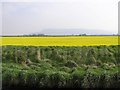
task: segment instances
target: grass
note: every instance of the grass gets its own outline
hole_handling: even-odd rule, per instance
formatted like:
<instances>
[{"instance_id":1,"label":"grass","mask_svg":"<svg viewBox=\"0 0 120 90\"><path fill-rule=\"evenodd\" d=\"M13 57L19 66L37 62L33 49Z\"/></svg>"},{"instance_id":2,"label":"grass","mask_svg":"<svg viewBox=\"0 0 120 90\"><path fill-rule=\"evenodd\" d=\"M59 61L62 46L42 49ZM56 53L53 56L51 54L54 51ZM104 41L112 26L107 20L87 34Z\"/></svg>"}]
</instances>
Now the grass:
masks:
<instances>
[{"instance_id":1,"label":"grass","mask_svg":"<svg viewBox=\"0 0 120 90\"><path fill-rule=\"evenodd\" d=\"M73 72L69 73L63 71L55 70L50 70L48 67L47 70L43 70L39 69L39 71L35 69L31 69L31 68L26 70L24 69L18 69L9 67L9 66L7 63L3 68L3 86L4 88L4 85L8 85L5 87L12 87L12 86L16 87L20 86L21 87L27 87L31 88L35 87L39 88L46 87L61 87L59 88L66 87L75 87L86 88L90 88L95 87L95 88L99 87L103 87L106 88L107 86L104 86L104 84L100 82L104 82L107 85L109 85L109 88L112 87L112 89L115 85L117 89L119 86L119 77L120 73L117 72L119 71L114 72L110 70L106 71L108 72L106 73L103 68L97 68L97 70L93 69L86 70L84 69L78 69ZM94 85L89 85L92 83ZM15 65L13 62L12 65ZM107 82L107 81L111 81L112 82ZM116 83L114 86L113 83ZM7 68L7 69L5 68L6 66ZM110 72L112 73L107 73ZM19 65L18 66L19 68ZM7 71L4 71L5 70Z\"/></svg>"},{"instance_id":2,"label":"grass","mask_svg":"<svg viewBox=\"0 0 120 90\"><path fill-rule=\"evenodd\" d=\"M115 46L114 45L110 46L74 46L76 47L47 46L2 46L2 73L3 87L9 87L7 88L14 87L24 87L35 88L52 87L63 88L61 87L84 88L120 88L119 83L120 85L119 77L120 79L120 71L119 73L120 67L120 63L119 59L120 55L118 52L119 46Z\"/></svg>"}]
</instances>

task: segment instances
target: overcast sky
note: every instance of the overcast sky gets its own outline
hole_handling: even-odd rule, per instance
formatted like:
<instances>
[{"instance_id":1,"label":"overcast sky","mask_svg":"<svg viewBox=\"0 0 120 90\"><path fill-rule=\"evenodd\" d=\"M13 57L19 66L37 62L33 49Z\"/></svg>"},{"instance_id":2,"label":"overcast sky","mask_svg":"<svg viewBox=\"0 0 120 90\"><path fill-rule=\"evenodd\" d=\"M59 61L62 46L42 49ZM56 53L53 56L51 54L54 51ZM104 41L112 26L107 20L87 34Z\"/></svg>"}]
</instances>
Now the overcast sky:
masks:
<instances>
[{"instance_id":1,"label":"overcast sky","mask_svg":"<svg viewBox=\"0 0 120 90\"><path fill-rule=\"evenodd\" d=\"M2 11L2 16L0 12L0 14L2 17L2 21L1 23L0 21L0 26L2 22L2 30L3 35L7 35L26 34L36 33L53 34L78 34L82 33L91 34L117 34L118 32L118 1L120 0L48 0L22 0L10 0L4 0L0 5L2 8L0 11ZM1 16L0 18L1 20Z\"/></svg>"}]
</instances>

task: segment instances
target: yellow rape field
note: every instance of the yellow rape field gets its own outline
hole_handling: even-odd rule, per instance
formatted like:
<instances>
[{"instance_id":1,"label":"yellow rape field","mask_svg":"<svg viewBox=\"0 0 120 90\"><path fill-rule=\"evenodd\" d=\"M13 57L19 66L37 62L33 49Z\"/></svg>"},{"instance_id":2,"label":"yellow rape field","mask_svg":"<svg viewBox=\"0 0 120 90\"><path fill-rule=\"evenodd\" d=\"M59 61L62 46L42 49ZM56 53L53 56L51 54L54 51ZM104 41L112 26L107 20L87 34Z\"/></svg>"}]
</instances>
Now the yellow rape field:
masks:
<instances>
[{"instance_id":1,"label":"yellow rape field","mask_svg":"<svg viewBox=\"0 0 120 90\"><path fill-rule=\"evenodd\" d=\"M109 46L110 45L118 45L118 36L73 36L61 37L57 36L59 37L1 37L0 40L2 39L2 44L1 44L2 46L9 45L14 45L19 46L17 45L22 46L20 45L25 46L94 46L105 45Z\"/></svg>"}]
</instances>

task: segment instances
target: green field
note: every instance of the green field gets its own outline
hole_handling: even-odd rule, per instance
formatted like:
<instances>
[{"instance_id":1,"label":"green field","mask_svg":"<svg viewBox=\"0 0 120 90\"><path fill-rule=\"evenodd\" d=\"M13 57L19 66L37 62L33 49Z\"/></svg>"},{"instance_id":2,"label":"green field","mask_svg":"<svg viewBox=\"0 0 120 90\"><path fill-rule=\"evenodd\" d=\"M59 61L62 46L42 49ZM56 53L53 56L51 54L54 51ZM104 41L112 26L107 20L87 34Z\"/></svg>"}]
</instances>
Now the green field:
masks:
<instances>
[{"instance_id":1,"label":"green field","mask_svg":"<svg viewBox=\"0 0 120 90\"><path fill-rule=\"evenodd\" d=\"M45 87L49 88L54 87L61 88L63 87L76 88L120 88L120 59L120 55L118 51L119 50L119 46L113 46L115 45L111 46L82 46L67 47L51 46L2 46L2 73L3 87L6 88L14 87L15 88L22 87L37 88L41 88Z\"/></svg>"}]
</instances>

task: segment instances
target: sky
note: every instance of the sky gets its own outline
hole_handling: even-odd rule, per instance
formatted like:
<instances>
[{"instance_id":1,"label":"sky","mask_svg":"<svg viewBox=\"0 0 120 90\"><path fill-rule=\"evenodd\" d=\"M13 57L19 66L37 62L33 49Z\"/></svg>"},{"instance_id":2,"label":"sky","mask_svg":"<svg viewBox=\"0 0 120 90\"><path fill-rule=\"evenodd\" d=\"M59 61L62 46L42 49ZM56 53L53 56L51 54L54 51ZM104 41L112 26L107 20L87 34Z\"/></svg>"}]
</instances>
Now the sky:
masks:
<instances>
[{"instance_id":1,"label":"sky","mask_svg":"<svg viewBox=\"0 0 120 90\"><path fill-rule=\"evenodd\" d=\"M3 0L5 1L1 1L0 6L1 7L0 12L0 28L2 29L2 33L1 31L0 34L7 35L20 35L37 33L50 34L84 34L82 33L91 34L117 34L118 32L118 1L120 0Z\"/></svg>"}]
</instances>

